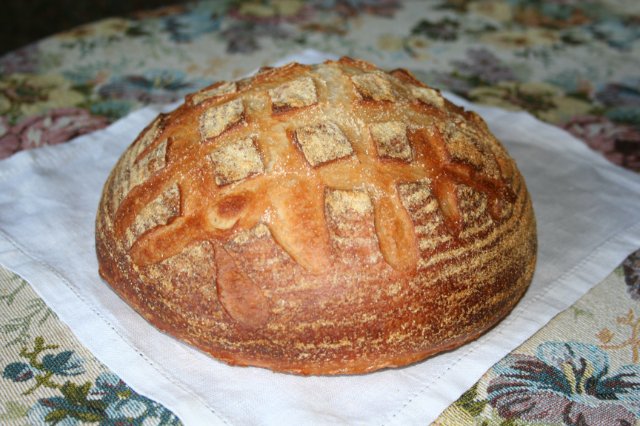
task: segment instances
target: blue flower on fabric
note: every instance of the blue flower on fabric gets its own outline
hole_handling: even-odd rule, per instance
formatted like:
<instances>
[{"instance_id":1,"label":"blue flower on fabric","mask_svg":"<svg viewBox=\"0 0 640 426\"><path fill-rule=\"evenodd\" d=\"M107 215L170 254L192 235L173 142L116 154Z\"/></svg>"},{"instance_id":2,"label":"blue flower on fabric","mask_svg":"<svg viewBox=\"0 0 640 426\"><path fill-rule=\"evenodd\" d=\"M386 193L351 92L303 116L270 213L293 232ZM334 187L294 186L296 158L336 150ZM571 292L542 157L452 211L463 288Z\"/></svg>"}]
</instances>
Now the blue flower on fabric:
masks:
<instances>
[{"instance_id":1,"label":"blue flower on fabric","mask_svg":"<svg viewBox=\"0 0 640 426\"><path fill-rule=\"evenodd\" d=\"M134 399L134 400L126 399L128 400L119 401L115 403L111 404L107 407L106 412L107 416L111 419L118 419L137 418L143 416L147 411L147 406L142 402Z\"/></svg>"},{"instance_id":2,"label":"blue flower on fabric","mask_svg":"<svg viewBox=\"0 0 640 426\"><path fill-rule=\"evenodd\" d=\"M97 102L91 105L90 106L90 112L94 115L107 117L112 120L118 119L127 115L131 110L135 103L130 100L120 100L114 99L112 100L108 100Z\"/></svg>"},{"instance_id":3,"label":"blue flower on fabric","mask_svg":"<svg viewBox=\"0 0 640 426\"><path fill-rule=\"evenodd\" d=\"M112 373L108 372L99 375L96 379L95 383L87 382L81 385L67 382L60 388L61 395L41 399L29 409L28 418L31 424L44 424L53 423L59 425L71 425L91 423L97 423L102 426L141 425L179 425L180 421L173 413L161 405L135 392L124 383L119 377Z\"/></svg>"},{"instance_id":4,"label":"blue flower on fabric","mask_svg":"<svg viewBox=\"0 0 640 426\"><path fill-rule=\"evenodd\" d=\"M509 355L492 368L497 376L491 380L487 389L489 402L503 418L586 426L591 425L633 425L640 416L640 366L632 365L621 366L614 374L609 373L609 356L597 346L572 342L546 342L537 347L536 357L520 354Z\"/></svg>"},{"instance_id":5,"label":"blue flower on fabric","mask_svg":"<svg viewBox=\"0 0 640 426\"><path fill-rule=\"evenodd\" d=\"M133 391L116 375L111 373L101 373L96 379L92 394L109 404L127 398L132 395Z\"/></svg>"},{"instance_id":6,"label":"blue flower on fabric","mask_svg":"<svg viewBox=\"0 0 640 426\"><path fill-rule=\"evenodd\" d=\"M612 120L618 122L627 123L633 125L640 125L640 79L631 79L628 81L609 83L596 93L596 99L603 103L606 107L605 115Z\"/></svg>"},{"instance_id":7,"label":"blue flower on fabric","mask_svg":"<svg viewBox=\"0 0 640 426\"><path fill-rule=\"evenodd\" d=\"M640 29L637 23L633 19L625 20L614 18L601 20L589 27L595 38L607 43L611 47L619 49L630 49L637 40L640 39Z\"/></svg>"},{"instance_id":8,"label":"blue flower on fabric","mask_svg":"<svg viewBox=\"0 0 640 426\"><path fill-rule=\"evenodd\" d=\"M461 71L464 76L490 85L495 84L501 81L513 81L517 80L513 70L491 51L483 48L476 49L468 49L466 55L468 59L465 61L453 61L453 64Z\"/></svg>"},{"instance_id":9,"label":"blue flower on fabric","mask_svg":"<svg viewBox=\"0 0 640 426\"><path fill-rule=\"evenodd\" d=\"M126 422L133 424L175 425L180 424L179 419L170 411L161 405L135 392L130 388L117 375L110 373L102 373L96 380L95 385L91 392L94 398L99 398L106 406L105 415L106 419L100 424L107 425L111 425L130 424Z\"/></svg>"},{"instance_id":10,"label":"blue flower on fabric","mask_svg":"<svg viewBox=\"0 0 640 426\"><path fill-rule=\"evenodd\" d=\"M84 360L72 351L65 351L55 355L47 354L42 359L42 365L44 370L52 372L55 374L63 376L73 376L85 373L83 365Z\"/></svg>"},{"instance_id":11,"label":"blue flower on fabric","mask_svg":"<svg viewBox=\"0 0 640 426\"><path fill-rule=\"evenodd\" d=\"M48 401L41 400L28 410L28 418L29 424L38 425L45 425L52 422L48 419L51 419L51 413L56 412L55 403ZM81 420L69 416L57 421L55 426L74 426L82 424Z\"/></svg>"},{"instance_id":12,"label":"blue flower on fabric","mask_svg":"<svg viewBox=\"0 0 640 426\"><path fill-rule=\"evenodd\" d=\"M180 43L188 43L202 35L216 31L220 28L221 22L221 18L224 14L224 8L217 10L216 3L199 2L192 5L186 13L170 15L163 20L164 28L173 42ZM225 6L219 4L224 2L218 2L218 6Z\"/></svg>"},{"instance_id":13,"label":"blue flower on fabric","mask_svg":"<svg viewBox=\"0 0 640 426\"><path fill-rule=\"evenodd\" d=\"M312 0L310 3L315 7L322 9L336 11L347 16L352 15L356 15L364 11L373 14L384 16L393 16L394 12L401 7L401 2L397 0Z\"/></svg>"},{"instance_id":14,"label":"blue flower on fabric","mask_svg":"<svg viewBox=\"0 0 640 426\"><path fill-rule=\"evenodd\" d=\"M11 380L15 382L23 382L32 379L37 372L29 365L25 363L21 362L15 362L7 365L3 372L3 378Z\"/></svg>"},{"instance_id":15,"label":"blue flower on fabric","mask_svg":"<svg viewBox=\"0 0 640 426\"><path fill-rule=\"evenodd\" d=\"M640 108L640 79L635 79L630 81L615 83L609 83L597 92L596 97L599 101L609 107L616 106L620 106Z\"/></svg>"},{"instance_id":16,"label":"blue flower on fabric","mask_svg":"<svg viewBox=\"0 0 640 426\"><path fill-rule=\"evenodd\" d=\"M140 75L127 75L116 77L99 89L99 94L103 97L109 99L114 99L135 100L144 103L166 103L175 101L181 98L186 94L199 88L206 85L208 83L198 80L188 81L186 73L180 70L173 70L164 69L160 70L149 70Z\"/></svg>"}]
</instances>

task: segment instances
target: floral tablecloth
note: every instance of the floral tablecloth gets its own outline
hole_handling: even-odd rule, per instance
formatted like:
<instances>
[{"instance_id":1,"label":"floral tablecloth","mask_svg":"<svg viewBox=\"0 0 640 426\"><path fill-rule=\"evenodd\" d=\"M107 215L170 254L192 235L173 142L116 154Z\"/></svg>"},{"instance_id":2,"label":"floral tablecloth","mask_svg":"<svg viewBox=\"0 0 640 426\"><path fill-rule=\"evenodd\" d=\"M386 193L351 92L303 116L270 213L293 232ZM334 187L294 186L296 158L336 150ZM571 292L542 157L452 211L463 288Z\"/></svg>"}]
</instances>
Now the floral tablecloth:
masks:
<instances>
[{"instance_id":1,"label":"floral tablecloth","mask_svg":"<svg viewBox=\"0 0 640 426\"><path fill-rule=\"evenodd\" d=\"M145 12L132 17L107 19L51 37L0 57L0 158L48 144L64 143L79 135L97 130L145 105L170 102L214 81L238 77L287 54L309 48L369 60L384 68L407 67L427 83L480 103L527 111L542 120L564 128L615 163L636 172L640 171L640 3L631 1L442 0L434 1L364 0L206 1ZM555 424L589 425L636 424L640 417L640 249L593 290L487 372L484 377L438 418L437 425L477 424L498 425ZM0 267L0 424L175 424L181 422L169 410L133 390L91 354L21 278Z\"/></svg>"}]
</instances>

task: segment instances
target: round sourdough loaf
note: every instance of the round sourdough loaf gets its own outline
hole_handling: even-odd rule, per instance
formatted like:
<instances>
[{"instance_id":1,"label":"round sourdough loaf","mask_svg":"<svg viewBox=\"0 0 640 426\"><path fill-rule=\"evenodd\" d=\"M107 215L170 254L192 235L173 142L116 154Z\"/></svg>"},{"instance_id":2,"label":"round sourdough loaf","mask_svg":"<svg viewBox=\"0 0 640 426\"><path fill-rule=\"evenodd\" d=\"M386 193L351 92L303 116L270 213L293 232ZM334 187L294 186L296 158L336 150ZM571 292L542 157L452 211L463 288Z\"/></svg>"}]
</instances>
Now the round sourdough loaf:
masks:
<instances>
[{"instance_id":1,"label":"round sourdough loaf","mask_svg":"<svg viewBox=\"0 0 640 426\"><path fill-rule=\"evenodd\" d=\"M531 281L536 258L536 227L530 197L516 165L479 116L454 105L403 69L385 72L366 62L345 58L313 66L297 64L262 69L253 77L233 82L219 82L187 97L179 108L154 120L122 155L105 185L97 217L96 244L101 274L116 292L154 326L230 364L259 366L298 374L353 374L409 364L474 339L504 317L522 296Z\"/></svg>"}]
</instances>

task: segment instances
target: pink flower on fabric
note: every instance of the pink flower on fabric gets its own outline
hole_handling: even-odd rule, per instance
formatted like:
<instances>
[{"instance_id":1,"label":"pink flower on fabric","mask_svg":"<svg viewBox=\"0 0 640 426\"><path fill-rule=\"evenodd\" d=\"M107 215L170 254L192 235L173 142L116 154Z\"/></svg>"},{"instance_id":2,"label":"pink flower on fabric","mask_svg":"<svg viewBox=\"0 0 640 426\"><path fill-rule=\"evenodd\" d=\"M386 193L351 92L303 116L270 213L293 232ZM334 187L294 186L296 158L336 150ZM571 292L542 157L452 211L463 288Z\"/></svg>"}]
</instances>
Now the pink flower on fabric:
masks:
<instances>
[{"instance_id":1,"label":"pink flower on fabric","mask_svg":"<svg viewBox=\"0 0 640 426\"><path fill-rule=\"evenodd\" d=\"M0 116L0 159L5 158L21 150L31 149L47 145L53 145L66 142L77 136L91 132L105 127L109 122L106 118L92 115L85 110L77 108L58 108L41 115L28 118L13 126L9 126L8 122Z\"/></svg>"},{"instance_id":2,"label":"pink flower on fabric","mask_svg":"<svg viewBox=\"0 0 640 426\"><path fill-rule=\"evenodd\" d=\"M613 122L606 117L592 115L576 116L563 126L568 131L585 142L593 149L602 153L609 161L627 168L640 171L640 132L635 128L631 126L623 124L617 124Z\"/></svg>"}]
</instances>

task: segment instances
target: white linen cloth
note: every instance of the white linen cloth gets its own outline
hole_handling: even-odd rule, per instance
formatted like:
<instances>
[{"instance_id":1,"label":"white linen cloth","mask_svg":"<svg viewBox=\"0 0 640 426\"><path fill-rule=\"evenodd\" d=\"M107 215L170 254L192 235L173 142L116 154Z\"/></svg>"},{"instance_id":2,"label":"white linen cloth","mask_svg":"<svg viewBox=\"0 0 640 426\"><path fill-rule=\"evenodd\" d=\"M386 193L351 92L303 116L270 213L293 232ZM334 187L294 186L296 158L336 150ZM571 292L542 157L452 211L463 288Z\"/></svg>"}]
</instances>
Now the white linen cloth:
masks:
<instances>
[{"instance_id":1,"label":"white linen cloth","mask_svg":"<svg viewBox=\"0 0 640 426\"><path fill-rule=\"evenodd\" d=\"M539 261L530 290L508 318L477 341L412 366L360 376L304 377L274 373L264 369L227 366L154 329L132 310L98 277L94 245L94 219L103 183L121 153L159 111L158 107L140 110L106 128L63 145L22 152L0 163L0 263L24 277L49 305L95 355L137 391L169 407L188 425L320 424L427 424L470 387L485 371L605 277L629 253L640 246L640 177L613 165L562 130L540 122L528 114L472 105L456 97L454 101L480 113L517 161L532 194L539 232ZM318 52L307 52L301 57L287 58L313 62L324 58Z\"/></svg>"}]
</instances>

